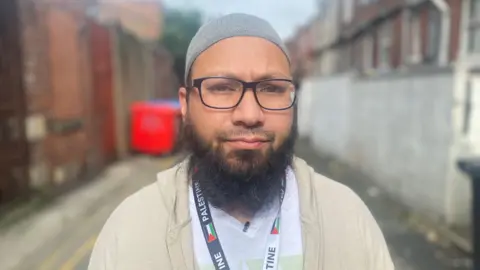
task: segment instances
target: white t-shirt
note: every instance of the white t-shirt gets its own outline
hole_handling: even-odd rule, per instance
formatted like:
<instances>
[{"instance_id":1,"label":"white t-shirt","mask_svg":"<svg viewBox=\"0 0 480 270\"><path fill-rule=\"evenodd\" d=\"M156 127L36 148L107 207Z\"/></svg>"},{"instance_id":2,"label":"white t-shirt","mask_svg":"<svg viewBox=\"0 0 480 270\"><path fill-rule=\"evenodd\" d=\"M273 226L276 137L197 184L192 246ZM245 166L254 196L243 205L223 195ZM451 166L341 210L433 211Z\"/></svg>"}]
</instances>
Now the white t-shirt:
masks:
<instances>
[{"instance_id":1,"label":"white t-shirt","mask_svg":"<svg viewBox=\"0 0 480 270\"><path fill-rule=\"evenodd\" d=\"M210 206L211 213L217 234L231 270L253 270L262 269L263 265L268 237L277 214L278 206L264 213L260 216L256 216L251 220L247 231L244 232L245 225L233 217L223 211ZM284 200L282 205L280 227L280 254L278 266L278 270L295 269L303 269L303 259L301 225L300 219L298 191L295 176L292 170L288 170L287 175L286 188ZM195 258L201 270L215 270L208 248L205 241L196 209L193 194L190 186L190 211L192 218L192 222Z\"/></svg>"}]
</instances>

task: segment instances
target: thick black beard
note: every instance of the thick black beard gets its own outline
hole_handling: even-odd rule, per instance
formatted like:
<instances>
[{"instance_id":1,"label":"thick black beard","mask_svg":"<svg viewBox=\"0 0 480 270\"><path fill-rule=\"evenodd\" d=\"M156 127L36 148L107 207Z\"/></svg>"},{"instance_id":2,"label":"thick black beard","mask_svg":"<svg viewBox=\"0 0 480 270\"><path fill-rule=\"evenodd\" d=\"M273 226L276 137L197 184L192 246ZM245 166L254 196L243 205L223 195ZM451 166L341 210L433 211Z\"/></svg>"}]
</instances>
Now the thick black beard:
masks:
<instances>
[{"instance_id":1,"label":"thick black beard","mask_svg":"<svg viewBox=\"0 0 480 270\"><path fill-rule=\"evenodd\" d=\"M194 126L187 119L183 125L182 139L183 145L191 154L188 164L189 174L193 181L198 181L205 197L212 206L226 211L240 208L239 210L254 214L268 208L279 198L283 180L286 176L286 170L292 164L294 148L297 135L297 124L295 120L289 135L278 149L270 148L266 154L256 150L241 150L229 153L227 158L222 148L215 148L198 135ZM227 159L235 158L234 166Z\"/></svg>"}]
</instances>

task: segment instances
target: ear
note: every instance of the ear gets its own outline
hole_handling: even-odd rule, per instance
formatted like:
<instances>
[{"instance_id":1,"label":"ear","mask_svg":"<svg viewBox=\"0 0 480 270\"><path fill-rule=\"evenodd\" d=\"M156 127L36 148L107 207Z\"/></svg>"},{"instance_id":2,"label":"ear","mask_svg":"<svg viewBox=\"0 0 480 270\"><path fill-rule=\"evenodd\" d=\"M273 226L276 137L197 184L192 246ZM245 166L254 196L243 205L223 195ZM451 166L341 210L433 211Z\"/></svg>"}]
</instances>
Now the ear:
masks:
<instances>
[{"instance_id":1,"label":"ear","mask_svg":"<svg viewBox=\"0 0 480 270\"><path fill-rule=\"evenodd\" d=\"M187 98L188 100L187 94L188 96L187 90L185 87L181 87L178 92L180 105L181 105L181 109L182 119L185 120L188 110L188 103Z\"/></svg>"}]
</instances>

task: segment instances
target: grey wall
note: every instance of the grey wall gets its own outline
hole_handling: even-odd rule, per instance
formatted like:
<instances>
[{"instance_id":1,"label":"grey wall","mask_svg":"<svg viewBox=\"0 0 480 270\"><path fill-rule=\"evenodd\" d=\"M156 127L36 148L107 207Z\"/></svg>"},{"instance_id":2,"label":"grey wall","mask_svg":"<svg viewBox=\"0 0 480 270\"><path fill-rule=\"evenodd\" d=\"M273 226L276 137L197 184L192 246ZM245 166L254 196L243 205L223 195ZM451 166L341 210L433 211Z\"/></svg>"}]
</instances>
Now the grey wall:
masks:
<instances>
[{"instance_id":1,"label":"grey wall","mask_svg":"<svg viewBox=\"0 0 480 270\"><path fill-rule=\"evenodd\" d=\"M348 75L309 79L303 85L299 113L299 129L301 136L309 137L318 150L334 155L363 170L375 178L379 185L398 199L418 211L426 213L432 217L445 220L447 215L452 215L451 208L456 209L455 217L464 219L454 221L463 224L468 222L468 214L467 201L452 199L451 182L451 150L453 143L452 113L453 103L454 72L441 72L417 75L389 76L378 78L361 79ZM468 198L468 190L463 190L461 194L456 190L454 195L458 198ZM464 211L463 215L457 211Z\"/></svg>"}]
</instances>

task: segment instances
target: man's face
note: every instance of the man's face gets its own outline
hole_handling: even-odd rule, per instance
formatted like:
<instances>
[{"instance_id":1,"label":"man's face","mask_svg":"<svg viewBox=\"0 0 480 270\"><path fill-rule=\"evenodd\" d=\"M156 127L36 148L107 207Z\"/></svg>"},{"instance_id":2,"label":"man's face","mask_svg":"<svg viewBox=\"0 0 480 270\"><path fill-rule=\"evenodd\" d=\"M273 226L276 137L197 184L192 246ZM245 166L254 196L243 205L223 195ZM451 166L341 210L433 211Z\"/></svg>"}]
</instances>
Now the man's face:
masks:
<instances>
[{"instance_id":1,"label":"man's face","mask_svg":"<svg viewBox=\"0 0 480 270\"><path fill-rule=\"evenodd\" d=\"M200 99L200 93L196 88L188 92L183 87L179 93L183 118L195 134L210 151L216 153L224 164L232 171L242 173L259 168L266 164L273 153L281 148L291 136L293 117L293 109L274 111L261 108L255 98L252 89L247 90L239 105L231 109L215 109L205 106ZM263 39L254 37L235 37L220 41L201 54L195 61L190 73L192 79L216 76L234 78L247 82L258 81L266 79L291 79L289 63L283 52L275 45Z\"/></svg>"}]
</instances>

